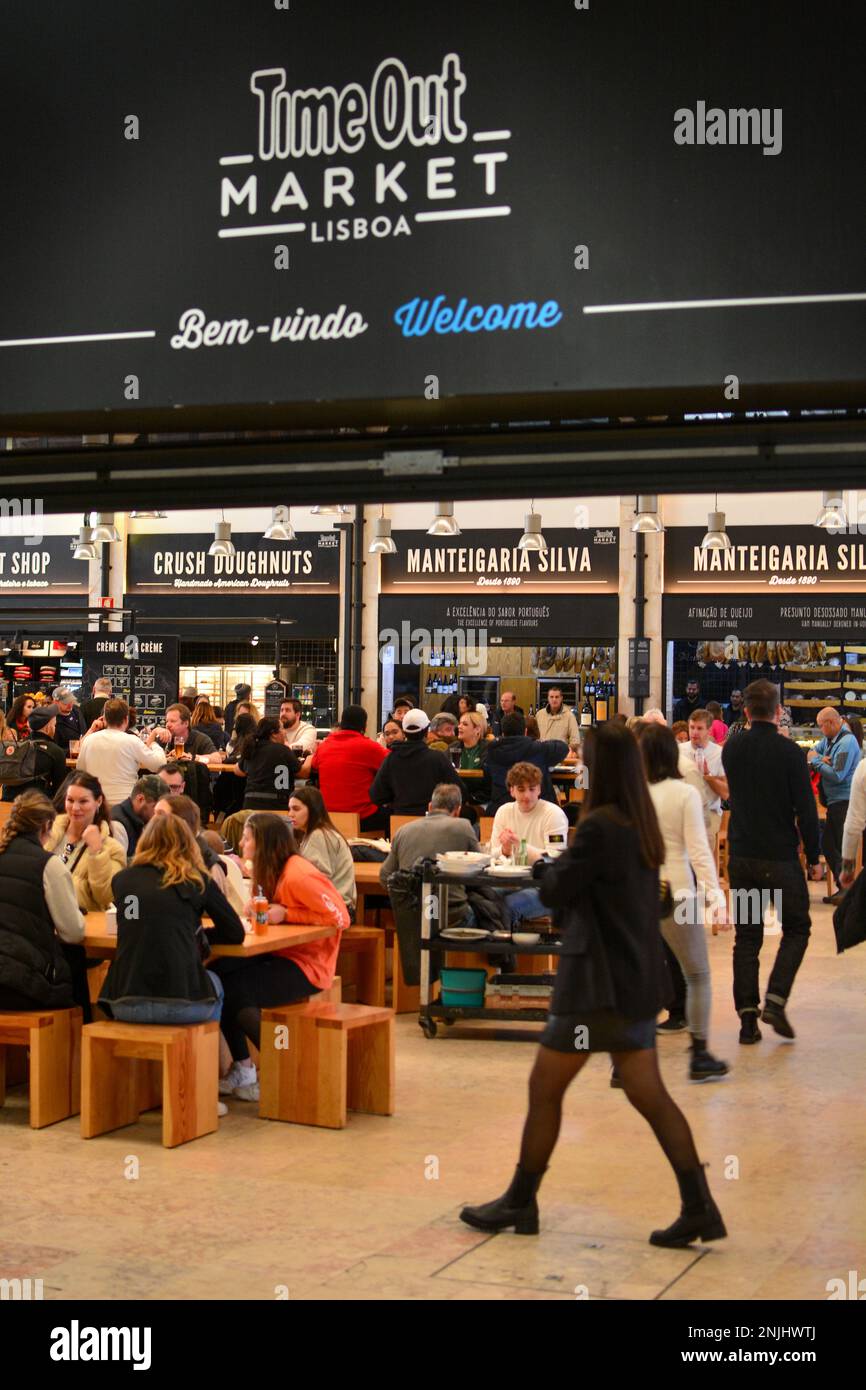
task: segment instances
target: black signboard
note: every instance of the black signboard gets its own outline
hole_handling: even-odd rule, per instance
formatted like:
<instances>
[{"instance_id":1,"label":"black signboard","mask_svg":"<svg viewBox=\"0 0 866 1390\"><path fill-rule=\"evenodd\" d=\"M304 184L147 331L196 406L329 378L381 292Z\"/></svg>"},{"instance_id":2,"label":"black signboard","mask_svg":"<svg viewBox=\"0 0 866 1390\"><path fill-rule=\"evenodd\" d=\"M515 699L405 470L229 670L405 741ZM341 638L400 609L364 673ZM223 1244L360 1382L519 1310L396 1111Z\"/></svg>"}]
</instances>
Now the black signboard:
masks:
<instances>
[{"instance_id":1,"label":"black signboard","mask_svg":"<svg viewBox=\"0 0 866 1390\"><path fill-rule=\"evenodd\" d=\"M277 595L288 594L327 595L339 593L340 536L336 531L302 534L295 543L265 540L260 533L240 533L232 536L234 555L212 557L208 552L214 538L210 533L178 535L155 533L130 535L127 550L127 590L130 597L141 595L238 594Z\"/></svg>"},{"instance_id":2,"label":"black signboard","mask_svg":"<svg viewBox=\"0 0 866 1390\"><path fill-rule=\"evenodd\" d=\"M780 0L703 5L696 24L694 2L591 4L441 0L434 9L397 0L332 0L327 6L180 0L65 0L61 7L5 0L0 58L4 96L0 237L4 271L0 313L0 422L91 420L99 430L150 414L183 430L186 411L223 407L240 422L251 405L313 421L350 407L356 424L400 417L442 423L473 399L508 420L509 399L557 395L571 410L603 391L626 413L629 393L658 392L665 406L694 387L712 408L725 409L759 383L781 405L804 385L862 401L866 355L861 224L850 176L865 163L859 6L828 0L806 21Z\"/></svg>"},{"instance_id":3,"label":"black signboard","mask_svg":"<svg viewBox=\"0 0 866 1390\"><path fill-rule=\"evenodd\" d=\"M113 695L129 700L132 693L139 728L163 723L168 706L176 701L178 692L178 638L171 636L112 636L89 634L83 642L83 693L89 697L95 679L103 677L111 681Z\"/></svg>"},{"instance_id":4,"label":"black signboard","mask_svg":"<svg viewBox=\"0 0 866 1390\"><path fill-rule=\"evenodd\" d=\"M27 517L29 535L0 537L0 602L12 597L16 607L39 606L55 600L76 596L78 603L88 595L89 565L73 558L71 537L65 536L42 536L38 516Z\"/></svg>"},{"instance_id":5,"label":"black signboard","mask_svg":"<svg viewBox=\"0 0 866 1390\"><path fill-rule=\"evenodd\" d=\"M425 532L402 531L395 534L397 553L382 556L380 592L418 595L422 593L465 594L513 599L525 594L618 594L619 585L619 528L545 528L546 551L520 549L518 528L463 532L457 537L433 538Z\"/></svg>"},{"instance_id":6,"label":"black signboard","mask_svg":"<svg viewBox=\"0 0 866 1390\"><path fill-rule=\"evenodd\" d=\"M630 638L628 654L629 664L629 697L633 699L649 697L650 693L650 638Z\"/></svg>"},{"instance_id":7,"label":"black signboard","mask_svg":"<svg viewBox=\"0 0 866 1390\"><path fill-rule=\"evenodd\" d=\"M669 528L664 537L664 573L663 624L667 638L738 636L764 638L797 636L853 638L866 633L866 536L857 525L834 533L814 526L730 527L731 550L706 551L701 548L702 528Z\"/></svg>"},{"instance_id":8,"label":"black signboard","mask_svg":"<svg viewBox=\"0 0 866 1390\"><path fill-rule=\"evenodd\" d=\"M866 526L855 522L849 529L830 531L814 526L739 526L729 528L730 548L726 550L704 550L700 544L705 531L701 528L672 527L666 531L664 539L664 584L666 593L702 593L727 596L738 593L761 594L778 590L805 595L862 592L866 597Z\"/></svg>"},{"instance_id":9,"label":"black signboard","mask_svg":"<svg viewBox=\"0 0 866 1390\"><path fill-rule=\"evenodd\" d=\"M285 683L275 678L265 686L264 715L268 717L278 717L281 705L285 699L287 687Z\"/></svg>"},{"instance_id":10,"label":"black signboard","mask_svg":"<svg viewBox=\"0 0 866 1390\"><path fill-rule=\"evenodd\" d=\"M665 595L663 599L663 628L667 640L703 637L721 640L728 635L744 638L774 638L795 637L866 642L866 592L851 596L831 593L825 597L801 591L793 593L781 591L770 595L719 597L692 595Z\"/></svg>"},{"instance_id":11,"label":"black signboard","mask_svg":"<svg viewBox=\"0 0 866 1390\"><path fill-rule=\"evenodd\" d=\"M404 596L384 594L379 599L379 646L393 643L401 654L401 664L409 664L416 659L407 654L425 645L450 650L476 650L488 644L529 647L549 643L571 643L582 640L614 642L618 631L618 597L602 595L552 594L525 594L507 590L500 594L479 593L468 597L432 594Z\"/></svg>"}]
</instances>

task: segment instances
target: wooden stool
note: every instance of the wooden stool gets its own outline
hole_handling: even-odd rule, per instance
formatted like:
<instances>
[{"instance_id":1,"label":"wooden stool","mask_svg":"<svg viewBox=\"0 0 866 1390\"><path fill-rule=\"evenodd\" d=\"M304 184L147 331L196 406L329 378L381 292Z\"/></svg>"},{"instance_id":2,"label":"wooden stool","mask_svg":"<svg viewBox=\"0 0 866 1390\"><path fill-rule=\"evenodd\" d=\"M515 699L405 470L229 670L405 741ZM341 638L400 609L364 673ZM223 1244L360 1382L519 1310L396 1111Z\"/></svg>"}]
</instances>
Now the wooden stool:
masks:
<instances>
[{"instance_id":1,"label":"wooden stool","mask_svg":"<svg viewBox=\"0 0 866 1390\"><path fill-rule=\"evenodd\" d=\"M143 1110L163 1107L163 1146L173 1147L217 1130L219 1024L215 1021L194 1025L157 1025L105 1022L88 1025L83 1029L81 1116L81 1136L88 1139L135 1122ZM155 1065L160 1064L161 1078Z\"/></svg>"},{"instance_id":2,"label":"wooden stool","mask_svg":"<svg viewBox=\"0 0 866 1390\"><path fill-rule=\"evenodd\" d=\"M338 966L343 967L345 956L352 955L358 957L357 994L358 1002L378 1007L385 1007L385 938L383 932L376 927L352 926L342 932L338 957Z\"/></svg>"},{"instance_id":3,"label":"wooden stool","mask_svg":"<svg viewBox=\"0 0 866 1390\"><path fill-rule=\"evenodd\" d=\"M41 1128L77 1114L79 1109L82 1012L79 1007L54 1011L44 1011L0 1013L0 1107L5 1100L7 1047L30 1048L30 1125L34 1128Z\"/></svg>"},{"instance_id":4,"label":"wooden stool","mask_svg":"<svg viewBox=\"0 0 866 1390\"><path fill-rule=\"evenodd\" d=\"M262 1010L260 1089L260 1117L332 1128L345 1128L348 1109L383 1115L393 1114L394 1066L394 1011L350 1004L309 1003Z\"/></svg>"}]
</instances>

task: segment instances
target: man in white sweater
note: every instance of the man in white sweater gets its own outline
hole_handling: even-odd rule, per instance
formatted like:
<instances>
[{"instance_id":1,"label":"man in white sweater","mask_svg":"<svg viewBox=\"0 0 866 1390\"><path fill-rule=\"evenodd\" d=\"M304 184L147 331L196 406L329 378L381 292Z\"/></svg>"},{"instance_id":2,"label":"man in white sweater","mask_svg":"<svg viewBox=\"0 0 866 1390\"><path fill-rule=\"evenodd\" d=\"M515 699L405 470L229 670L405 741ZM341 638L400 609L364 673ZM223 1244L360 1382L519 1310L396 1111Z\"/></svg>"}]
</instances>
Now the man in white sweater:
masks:
<instances>
[{"instance_id":1,"label":"man in white sweater","mask_svg":"<svg viewBox=\"0 0 866 1390\"><path fill-rule=\"evenodd\" d=\"M142 739L128 733L129 707L126 701L118 698L106 700L101 719L94 722L105 726L86 734L82 740L77 762L77 771L88 773L98 779L109 805L118 805L129 797L139 775L140 767L156 773L164 766L166 759L162 746L154 743L155 729Z\"/></svg>"},{"instance_id":2,"label":"man in white sweater","mask_svg":"<svg viewBox=\"0 0 866 1390\"><path fill-rule=\"evenodd\" d=\"M491 854L495 857L501 853L512 858L522 841L526 841L527 861L531 866L551 847L551 837L557 837L557 847L567 848L568 821L564 812L552 803L541 799L541 771L533 764L519 761L509 769L505 782L513 800L496 811L491 836ZM543 905L537 888L520 889L511 895L508 902L513 926L523 920L546 916L548 911Z\"/></svg>"}]
</instances>

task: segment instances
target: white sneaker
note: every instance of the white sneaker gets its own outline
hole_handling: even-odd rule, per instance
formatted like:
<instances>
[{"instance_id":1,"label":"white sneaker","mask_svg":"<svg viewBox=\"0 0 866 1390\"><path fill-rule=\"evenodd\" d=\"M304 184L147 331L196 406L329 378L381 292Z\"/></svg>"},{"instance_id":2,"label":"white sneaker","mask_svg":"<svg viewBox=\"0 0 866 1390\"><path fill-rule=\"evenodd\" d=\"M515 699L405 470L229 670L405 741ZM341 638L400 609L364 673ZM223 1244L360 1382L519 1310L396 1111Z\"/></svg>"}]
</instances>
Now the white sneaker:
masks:
<instances>
[{"instance_id":1,"label":"white sneaker","mask_svg":"<svg viewBox=\"0 0 866 1390\"><path fill-rule=\"evenodd\" d=\"M228 1113L228 1106L223 1101L218 1101L217 1112L218 1117L225 1117Z\"/></svg>"},{"instance_id":2,"label":"white sneaker","mask_svg":"<svg viewBox=\"0 0 866 1390\"><path fill-rule=\"evenodd\" d=\"M260 1086L257 1080L249 1084L237 1087L233 1093L233 1097L240 1100L254 1102L258 1103L260 1099Z\"/></svg>"},{"instance_id":3,"label":"white sneaker","mask_svg":"<svg viewBox=\"0 0 866 1390\"><path fill-rule=\"evenodd\" d=\"M219 1094L224 1095L234 1094L238 1087L250 1085L256 1081L256 1074L255 1067L250 1063L245 1064L233 1062L229 1071L225 1077L220 1078L219 1085Z\"/></svg>"}]
</instances>

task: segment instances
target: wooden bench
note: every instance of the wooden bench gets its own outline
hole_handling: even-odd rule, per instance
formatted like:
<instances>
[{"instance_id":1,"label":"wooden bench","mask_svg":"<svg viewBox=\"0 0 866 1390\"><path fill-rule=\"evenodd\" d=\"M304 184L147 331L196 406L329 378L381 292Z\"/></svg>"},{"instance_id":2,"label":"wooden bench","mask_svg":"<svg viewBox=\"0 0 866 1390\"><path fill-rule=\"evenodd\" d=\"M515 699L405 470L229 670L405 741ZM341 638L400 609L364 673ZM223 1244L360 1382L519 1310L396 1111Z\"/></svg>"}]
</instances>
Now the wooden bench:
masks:
<instances>
[{"instance_id":1,"label":"wooden bench","mask_svg":"<svg viewBox=\"0 0 866 1390\"><path fill-rule=\"evenodd\" d=\"M352 926L342 932L337 965L340 969L344 968L345 956L357 956L358 966L355 982L358 1002L377 1007L385 1007L385 937L382 931L376 927Z\"/></svg>"},{"instance_id":2,"label":"wooden bench","mask_svg":"<svg viewBox=\"0 0 866 1390\"><path fill-rule=\"evenodd\" d=\"M104 1022L87 1025L83 1031L81 1105L81 1136L90 1138L136 1122L142 1111L163 1106L163 1145L171 1148L217 1130L219 1024L214 1021L195 1025L157 1025Z\"/></svg>"},{"instance_id":3,"label":"wooden bench","mask_svg":"<svg viewBox=\"0 0 866 1390\"><path fill-rule=\"evenodd\" d=\"M394 1015L391 1010L350 1004L309 1003L262 1010L260 1068L260 1117L329 1128L345 1128L348 1109L382 1115L393 1114L394 1074Z\"/></svg>"},{"instance_id":4,"label":"wooden bench","mask_svg":"<svg viewBox=\"0 0 866 1390\"><path fill-rule=\"evenodd\" d=\"M29 1048L30 1091L30 1125L34 1128L41 1128L67 1118L79 1111L82 1016L80 1007L60 1010L0 1013L0 1107L5 1101L7 1066L7 1049L12 1048ZM23 1078L22 1070L17 1068L17 1076Z\"/></svg>"}]
</instances>

